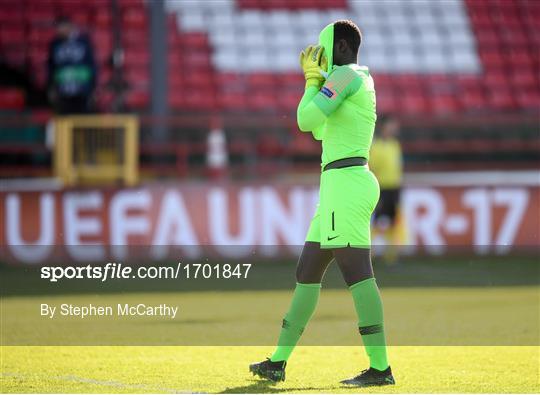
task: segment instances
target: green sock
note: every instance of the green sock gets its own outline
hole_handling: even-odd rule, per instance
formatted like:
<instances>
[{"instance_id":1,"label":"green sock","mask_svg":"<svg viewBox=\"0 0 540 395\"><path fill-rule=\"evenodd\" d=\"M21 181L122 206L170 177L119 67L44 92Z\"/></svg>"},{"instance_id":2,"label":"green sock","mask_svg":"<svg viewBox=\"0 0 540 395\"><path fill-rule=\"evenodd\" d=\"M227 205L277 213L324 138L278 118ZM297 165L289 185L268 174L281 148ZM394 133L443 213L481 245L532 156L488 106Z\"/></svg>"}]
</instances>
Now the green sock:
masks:
<instances>
[{"instance_id":1,"label":"green sock","mask_svg":"<svg viewBox=\"0 0 540 395\"><path fill-rule=\"evenodd\" d=\"M376 283L375 278L370 278L349 286L353 298L355 307L359 321L358 324L366 352L370 360L370 367L383 371L388 368L386 345L383 323L383 307L379 291Z\"/></svg>"},{"instance_id":2,"label":"green sock","mask_svg":"<svg viewBox=\"0 0 540 395\"><path fill-rule=\"evenodd\" d=\"M307 284L297 283L293 296L289 310L284 319L276 350L271 357L271 361L287 361L300 338L304 329L314 312L317 305L320 293L321 284Z\"/></svg>"}]
</instances>

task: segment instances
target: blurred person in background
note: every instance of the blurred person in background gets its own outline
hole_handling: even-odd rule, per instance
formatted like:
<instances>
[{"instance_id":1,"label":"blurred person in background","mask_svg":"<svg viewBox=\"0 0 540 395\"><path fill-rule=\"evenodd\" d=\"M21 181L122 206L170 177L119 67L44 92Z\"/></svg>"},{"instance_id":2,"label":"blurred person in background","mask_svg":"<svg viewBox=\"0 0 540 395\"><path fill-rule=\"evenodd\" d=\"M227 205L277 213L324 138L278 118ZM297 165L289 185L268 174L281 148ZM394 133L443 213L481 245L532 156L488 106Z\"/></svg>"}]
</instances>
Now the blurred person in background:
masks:
<instances>
[{"instance_id":1,"label":"blurred person in background","mask_svg":"<svg viewBox=\"0 0 540 395\"><path fill-rule=\"evenodd\" d=\"M49 99L56 113L61 114L69 114L88 113L91 108L91 103L97 79L97 71L93 48L87 35L82 33L72 21L64 16L57 20L57 34L49 46L48 63L48 75L47 84Z\"/></svg>"},{"instance_id":2,"label":"blurred person in background","mask_svg":"<svg viewBox=\"0 0 540 395\"><path fill-rule=\"evenodd\" d=\"M401 222L399 218L400 200L403 172L403 161L401 145L398 138L400 129L399 120L389 115L381 115L377 121L379 131L376 135L371 148L369 164L371 170L378 179L381 191L379 201L374 213L374 226L373 238L376 244L386 245L383 255L384 261L389 264L397 264L398 256L398 246L402 241Z\"/></svg>"}]
</instances>

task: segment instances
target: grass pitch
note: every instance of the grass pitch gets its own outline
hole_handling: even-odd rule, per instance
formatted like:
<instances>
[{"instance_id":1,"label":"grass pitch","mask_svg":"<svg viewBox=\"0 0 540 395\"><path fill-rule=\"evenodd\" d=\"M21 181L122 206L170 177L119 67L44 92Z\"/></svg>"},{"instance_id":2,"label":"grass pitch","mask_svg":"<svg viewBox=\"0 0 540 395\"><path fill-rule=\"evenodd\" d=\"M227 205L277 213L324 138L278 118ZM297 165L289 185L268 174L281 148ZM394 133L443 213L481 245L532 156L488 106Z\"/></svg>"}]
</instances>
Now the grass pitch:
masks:
<instances>
[{"instance_id":1,"label":"grass pitch","mask_svg":"<svg viewBox=\"0 0 540 395\"><path fill-rule=\"evenodd\" d=\"M381 288L385 310L390 360L397 384L390 387L363 389L342 387L338 381L354 375L369 365L355 327L356 318L349 293L341 283L333 287L325 283L318 308L287 368L287 381L274 385L254 378L248 371L249 363L261 361L271 353L279 332L279 323L290 301L293 274L283 270L283 287L275 287L279 273L261 275L259 283L253 283L253 289L234 289L207 291L172 288L151 290L83 288L84 284L67 282L73 288L52 292L35 277L8 271L0 275L3 281L1 306L0 391L4 393L356 393L540 393L540 372L538 267L536 262L531 266L500 265L506 269L500 276L490 275L468 266L456 274L465 284L450 286L443 282L455 265L443 267L437 272L430 266L391 273L380 283L391 284L395 276L395 285ZM98 318L65 322L39 319L39 303L70 303L81 304L98 300L103 304L123 302L179 303L181 317L178 322L169 322L149 317L135 322L113 319L108 321ZM400 285L407 276L417 279L423 275L425 284L405 287ZM490 282L482 287L471 283L477 278ZM142 346L145 339L163 339L152 345Z\"/></svg>"},{"instance_id":2,"label":"grass pitch","mask_svg":"<svg viewBox=\"0 0 540 395\"><path fill-rule=\"evenodd\" d=\"M2 347L2 392L7 393L87 393L187 393L191 392L234 393L420 393L535 393L539 392L539 348L511 346L499 347L449 347L390 347L389 353L397 384L391 387L362 389L346 389L339 385L339 380L355 374L368 364L361 347L298 347L290 361L285 382L273 385L255 379L248 372L247 363L260 360L271 352L271 347L89 347Z\"/></svg>"}]
</instances>

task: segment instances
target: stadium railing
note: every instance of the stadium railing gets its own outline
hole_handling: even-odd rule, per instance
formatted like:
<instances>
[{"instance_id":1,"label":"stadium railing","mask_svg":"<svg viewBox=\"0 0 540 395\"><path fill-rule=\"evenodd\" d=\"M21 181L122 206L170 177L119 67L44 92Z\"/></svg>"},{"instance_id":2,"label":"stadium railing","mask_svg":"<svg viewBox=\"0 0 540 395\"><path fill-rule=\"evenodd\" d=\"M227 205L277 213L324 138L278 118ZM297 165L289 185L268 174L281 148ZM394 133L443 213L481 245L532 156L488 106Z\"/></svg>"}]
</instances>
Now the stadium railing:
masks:
<instances>
[{"instance_id":1,"label":"stadium railing","mask_svg":"<svg viewBox=\"0 0 540 395\"><path fill-rule=\"evenodd\" d=\"M142 178L166 177L208 177L206 160L208 132L215 127L222 129L226 135L228 163L227 170L232 176L253 177L279 175L297 172L319 172L320 144L312 139L309 135L298 132L294 116L270 114L226 114L220 115L196 114L181 114L159 119L143 115L139 116L140 130L139 167ZM515 169L536 169L540 167L540 135L535 114L497 114L447 118L403 118L401 139L405 156L405 171L433 171ZM53 174L51 147L47 145L47 124L51 115L46 113L0 114L0 178L49 176ZM156 126L165 126L167 133L165 139L158 139L155 133Z\"/></svg>"}]
</instances>

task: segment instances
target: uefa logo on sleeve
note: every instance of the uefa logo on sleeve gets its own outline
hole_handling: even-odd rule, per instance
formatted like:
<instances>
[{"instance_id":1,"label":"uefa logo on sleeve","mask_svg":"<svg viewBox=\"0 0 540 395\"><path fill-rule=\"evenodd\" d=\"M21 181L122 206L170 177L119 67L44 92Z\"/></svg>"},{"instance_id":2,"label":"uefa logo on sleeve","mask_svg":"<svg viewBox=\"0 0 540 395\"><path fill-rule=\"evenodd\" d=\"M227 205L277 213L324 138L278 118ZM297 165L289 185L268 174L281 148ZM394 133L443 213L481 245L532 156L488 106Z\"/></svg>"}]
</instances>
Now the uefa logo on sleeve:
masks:
<instances>
[{"instance_id":1,"label":"uefa logo on sleeve","mask_svg":"<svg viewBox=\"0 0 540 395\"><path fill-rule=\"evenodd\" d=\"M336 96L336 92L334 88L333 89L333 85L331 82L327 82L321 89L321 93L331 99L334 99Z\"/></svg>"}]
</instances>

